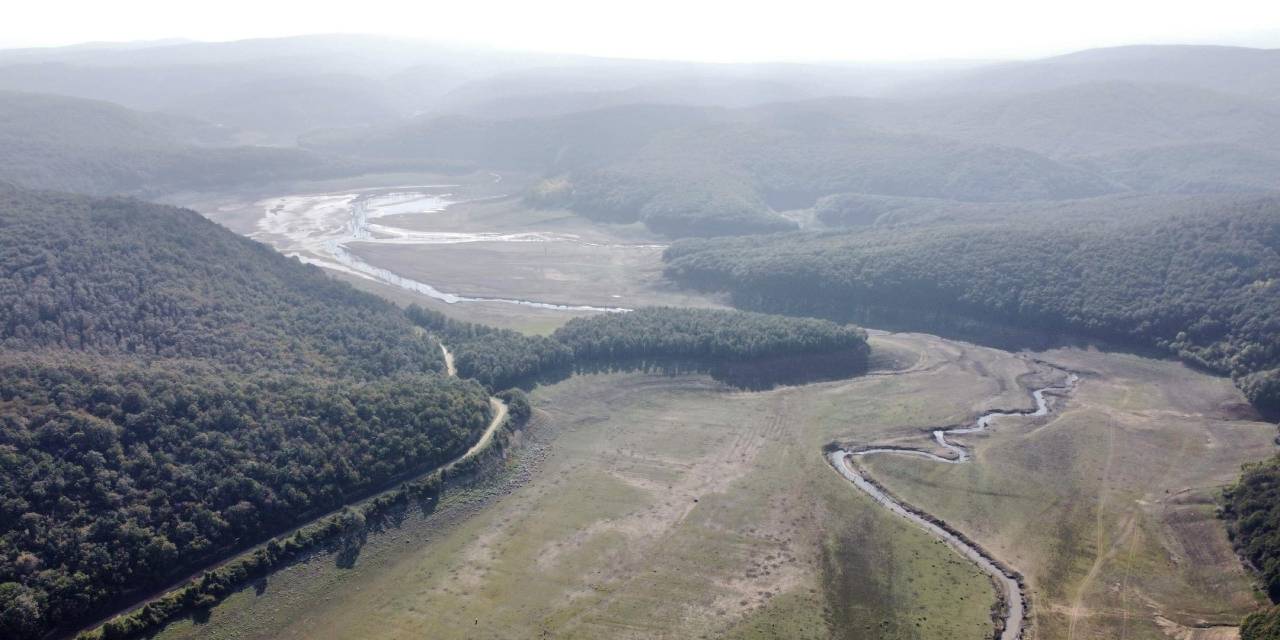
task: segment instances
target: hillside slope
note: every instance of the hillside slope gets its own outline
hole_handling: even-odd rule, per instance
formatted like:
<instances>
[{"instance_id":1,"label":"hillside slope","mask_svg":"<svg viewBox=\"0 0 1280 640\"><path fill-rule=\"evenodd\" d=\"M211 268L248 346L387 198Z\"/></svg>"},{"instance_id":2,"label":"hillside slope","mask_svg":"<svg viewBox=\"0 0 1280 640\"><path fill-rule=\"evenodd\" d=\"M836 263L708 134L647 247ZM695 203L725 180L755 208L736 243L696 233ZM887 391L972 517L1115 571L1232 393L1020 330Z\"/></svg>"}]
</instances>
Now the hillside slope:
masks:
<instances>
[{"instance_id":1,"label":"hillside slope","mask_svg":"<svg viewBox=\"0 0 1280 640\"><path fill-rule=\"evenodd\" d=\"M294 148L243 146L228 146L230 132L199 120L130 110L110 103L49 95L0 92L0 180L38 189L53 189L100 195L122 193L151 195L180 190L231 188L289 178L313 178L356 173L368 167Z\"/></svg>"},{"instance_id":2,"label":"hillside slope","mask_svg":"<svg viewBox=\"0 0 1280 640\"><path fill-rule=\"evenodd\" d=\"M796 225L776 212L810 206L821 196L847 191L982 201L1073 198L1101 195L1117 188L1091 172L1024 149L953 140L931 135L875 130L839 118L813 117L809 105L781 106L766 110L741 110L653 105L633 105L544 118L489 120L456 117L419 120L411 124L380 129L332 132L303 140L310 149L374 159L444 159L541 172L552 178L535 189L530 199L539 204L567 205L587 217L620 222L642 221L657 231L674 236L727 235L791 230Z\"/></svg>"},{"instance_id":3,"label":"hillside slope","mask_svg":"<svg viewBox=\"0 0 1280 640\"><path fill-rule=\"evenodd\" d=\"M404 475L443 463L465 451L490 418L487 392L477 383L445 377L439 345L416 330L397 308L184 210L123 199L101 199L0 187L0 402L0 611L0 637L31 638L74 625L138 594Z\"/></svg>"},{"instance_id":4,"label":"hillside slope","mask_svg":"<svg viewBox=\"0 0 1280 640\"><path fill-rule=\"evenodd\" d=\"M1280 99L1280 50L1222 46L1180 45L1135 45L1092 49L1037 60L991 65L978 69L962 71L946 78L926 80L904 89L903 93L915 94L962 93L975 91L1012 93L1044 90L1075 84L1104 81L1177 83L1213 90L1267 99Z\"/></svg>"},{"instance_id":5,"label":"hillside slope","mask_svg":"<svg viewBox=\"0 0 1280 640\"><path fill-rule=\"evenodd\" d=\"M1198 207L1171 208L1170 214L1104 217L1094 214L1075 218L1052 206L1042 213L1022 211L1013 219L834 232L676 243L666 253L668 276L695 287L730 291L736 303L750 308L853 319L905 322L918 329L947 330L973 322L1093 336L1120 343L1158 348L1196 364L1234 377L1251 401L1263 409L1280 409L1280 205L1275 197L1242 197L1200 201Z\"/></svg>"}]
</instances>

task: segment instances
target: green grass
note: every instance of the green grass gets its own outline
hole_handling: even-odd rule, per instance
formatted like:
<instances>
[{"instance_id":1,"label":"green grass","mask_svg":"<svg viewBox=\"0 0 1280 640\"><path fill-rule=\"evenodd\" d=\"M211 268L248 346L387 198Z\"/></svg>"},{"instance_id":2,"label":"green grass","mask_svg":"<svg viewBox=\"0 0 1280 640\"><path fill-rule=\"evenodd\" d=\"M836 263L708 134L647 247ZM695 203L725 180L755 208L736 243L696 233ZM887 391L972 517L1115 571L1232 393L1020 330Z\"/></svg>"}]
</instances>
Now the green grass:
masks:
<instances>
[{"instance_id":1,"label":"green grass","mask_svg":"<svg viewBox=\"0 0 1280 640\"><path fill-rule=\"evenodd\" d=\"M505 477L525 480L453 495L431 519L409 518L401 528L373 536L353 569L341 569L325 556L273 576L260 596L247 589L213 611L209 623L175 625L163 638L462 638L986 638L995 594L989 579L944 544L874 504L830 469L818 451L826 441L928 443L926 426L959 421L985 407L1019 402L1021 392L1010 385L1031 366L1007 354L916 336L882 336L872 343L919 352L919 373L749 393L727 391L700 377L583 376L537 390L532 397L543 415ZM1081 602L1074 638L1157 637L1156 613L1182 624L1228 621L1254 606L1254 594L1212 516L1212 488L1178 492L1228 481L1241 461L1266 455L1267 425L1213 418L1211 408L1234 397L1228 382L1188 372L1177 365L1079 352L1053 354L1076 368L1095 370L1059 418L1041 425L1007 421L989 435L969 437L978 449L978 463L956 466L887 457L866 462L874 474L901 496L947 519L1030 578L1037 639L1069 637L1071 607ZM1136 403L1154 384L1203 405L1206 415L1172 408L1165 396Z\"/></svg>"},{"instance_id":2,"label":"green grass","mask_svg":"<svg viewBox=\"0 0 1280 640\"><path fill-rule=\"evenodd\" d=\"M1000 422L992 434L967 438L979 446L977 464L954 466L900 458L870 458L866 463L871 472L904 499L955 524L1029 577L1040 638L1165 637L1154 613L1186 626L1234 623L1255 605L1252 584L1231 552L1210 501L1218 486L1231 479L1242 462L1266 457L1275 428L1262 423L1228 420L1218 412L1227 381L1191 373L1180 365L1076 352L1057 354L1068 364L1101 372L1086 378L1061 415L1040 423L1017 419ZM1182 406L1174 412L1166 393L1176 393Z\"/></svg>"}]
</instances>

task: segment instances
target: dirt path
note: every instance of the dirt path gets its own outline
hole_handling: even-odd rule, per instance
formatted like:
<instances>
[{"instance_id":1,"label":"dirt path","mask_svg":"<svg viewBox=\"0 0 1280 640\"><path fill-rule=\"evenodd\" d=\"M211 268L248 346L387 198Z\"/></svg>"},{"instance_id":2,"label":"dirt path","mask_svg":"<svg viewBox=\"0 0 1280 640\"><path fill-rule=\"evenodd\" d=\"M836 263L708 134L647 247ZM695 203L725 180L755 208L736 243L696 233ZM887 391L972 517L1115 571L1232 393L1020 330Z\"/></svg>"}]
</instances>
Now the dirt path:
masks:
<instances>
[{"instance_id":1,"label":"dirt path","mask_svg":"<svg viewBox=\"0 0 1280 640\"><path fill-rule=\"evenodd\" d=\"M508 413L508 407L505 402L494 396L490 396L489 400L493 416L485 430L473 445L459 457L444 465L443 469L448 469L482 451L492 440L495 433L506 420ZM441 341L440 345L445 362L447 376L456 377L457 373L454 357L447 347Z\"/></svg>"},{"instance_id":2,"label":"dirt path","mask_svg":"<svg viewBox=\"0 0 1280 640\"><path fill-rule=\"evenodd\" d=\"M446 374L451 377L457 377L457 371L453 354L449 351L445 345L442 342L440 345L446 368Z\"/></svg>"},{"instance_id":3,"label":"dirt path","mask_svg":"<svg viewBox=\"0 0 1280 640\"><path fill-rule=\"evenodd\" d=\"M882 486L868 476L865 471L851 461L858 456L890 454L915 456L950 464L962 464L973 460L967 446L948 440L948 436L976 433L986 430L994 419L1005 417L1037 417L1046 415L1051 411L1045 392L1064 394L1073 391L1079 379L1075 373L1068 373L1067 384L1046 386L1032 391L1036 404L1035 410L992 410L979 416L972 427L934 430L934 441L954 457L944 457L922 449L902 447L870 446L850 450L838 449L829 453L829 461L840 474L882 506L923 528L978 565L1000 588L1004 609L1004 616L1000 623L1000 640L1018 640L1023 637L1029 602L1020 574L995 558L977 544L939 519L894 497Z\"/></svg>"},{"instance_id":4,"label":"dirt path","mask_svg":"<svg viewBox=\"0 0 1280 640\"><path fill-rule=\"evenodd\" d=\"M1088 588L1095 582L1105 562L1111 558L1116 546L1106 550L1107 527L1105 520L1105 508L1110 487L1109 482L1116 452L1115 441L1115 426L1108 430L1107 454L1102 476L1102 484L1100 488L1097 507L1095 543L1097 554L1086 575L1077 588L1070 609L1067 640L1075 640L1077 625L1085 610L1084 603ZM1117 546L1133 522L1130 518L1126 522L1120 538L1116 542Z\"/></svg>"}]
</instances>

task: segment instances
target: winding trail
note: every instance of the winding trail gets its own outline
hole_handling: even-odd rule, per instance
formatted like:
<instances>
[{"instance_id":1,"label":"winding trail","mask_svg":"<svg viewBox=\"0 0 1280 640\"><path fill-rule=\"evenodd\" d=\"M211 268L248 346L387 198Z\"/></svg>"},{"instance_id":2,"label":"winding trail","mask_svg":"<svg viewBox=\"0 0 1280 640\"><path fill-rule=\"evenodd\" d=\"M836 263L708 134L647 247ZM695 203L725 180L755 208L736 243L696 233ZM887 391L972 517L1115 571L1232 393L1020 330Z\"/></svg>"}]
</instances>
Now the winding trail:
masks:
<instances>
[{"instance_id":1,"label":"winding trail","mask_svg":"<svg viewBox=\"0 0 1280 640\"><path fill-rule=\"evenodd\" d=\"M447 470L482 451L492 440L496 432L506 420L508 413L508 406L504 401L495 396L490 396L489 400L492 410L492 418L485 430L473 445L459 457L440 468ZM457 373L454 356L441 341L440 345L445 362L447 376L456 377Z\"/></svg>"},{"instance_id":2,"label":"winding trail","mask_svg":"<svg viewBox=\"0 0 1280 640\"><path fill-rule=\"evenodd\" d=\"M1023 637L1029 606L1029 600L1022 577L1017 571L1002 563L979 545L943 521L892 496L884 487L868 476L866 471L857 465L854 459L861 456L890 454L916 456L947 464L963 464L972 461L972 456L968 448L948 440L948 436L971 434L984 431L990 427L993 420L1004 417L1036 417L1046 415L1051 411L1045 393L1067 394L1074 390L1079 380L1077 373L1063 372L1069 374L1065 384L1042 387L1032 392L1036 405L1035 410L994 410L983 413L971 427L933 430L934 440L952 456L947 457L917 448L887 446L871 446L849 450L837 449L828 454L829 461L840 474L882 506L923 528L972 561L1000 587L1005 613L997 625L1000 640L1018 640Z\"/></svg>"}]
</instances>

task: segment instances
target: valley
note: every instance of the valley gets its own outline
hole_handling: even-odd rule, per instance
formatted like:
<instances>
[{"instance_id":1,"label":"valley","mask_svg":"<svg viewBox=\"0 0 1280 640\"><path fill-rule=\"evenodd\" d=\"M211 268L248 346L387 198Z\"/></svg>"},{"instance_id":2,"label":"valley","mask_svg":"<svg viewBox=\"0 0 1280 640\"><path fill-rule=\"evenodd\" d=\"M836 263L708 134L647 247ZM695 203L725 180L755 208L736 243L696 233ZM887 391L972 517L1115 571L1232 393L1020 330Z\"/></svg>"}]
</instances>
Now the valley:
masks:
<instances>
[{"instance_id":1,"label":"valley","mask_svg":"<svg viewBox=\"0 0 1280 640\"><path fill-rule=\"evenodd\" d=\"M781 637L989 638L1014 582L998 585L969 558L852 487L822 455L832 441L860 454L858 464L884 491L942 522L1019 575L1018 621L1003 626L1009 638L1217 638L1260 601L1213 513L1216 492L1233 480L1241 464L1270 456L1274 426L1255 420L1231 383L1167 361L1073 349L1016 354L922 334L873 334L874 371L860 378L759 392L737 391L701 376L583 375L534 390L535 418L499 477L454 495L434 515L417 514L369 538L355 566L341 567L323 553L236 594L204 620L171 626L165 638L369 637L409 638L428 620L438 637L688 637ZM479 300L481 294L580 306L621 299L703 306L716 301L673 290L660 276L660 243L635 243L644 234L499 197L451 202L431 199L466 189L454 185L403 196L347 241L365 263L417 282L432 276L436 293L337 266L338 277L461 317L542 333L584 310ZM308 200L292 197L260 199L243 212L214 214L282 250L307 251L329 232L272 233L270 209ZM328 230L341 230L360 195L336 194ZM577 274L576 286L558 289L548 270ZM1116 461L1139 460L1145 468L1120 471ZM540 265L533 277L520 277L520 263ZM925 458L890 454L905 450L927 453ZM1029 415L1002 419L999 410Z\"/></svg>"},{"instance_id":2,"label":"valley","mask_svg":"<svg viewBox=\"0 0 1280 640\"><path fill-rule=\"evenodd\" d=\"M757 63L728 56L737 15L697 36L708 57L575 54L566 20L564 49L521 50L510 33L487 45L374 35L317 34L221 41L157 40L0 50L0 638L18 640L802 639L829 640L1280 640L1280 108L1280 48L1153 44L945 59L855 60L798 57L822 16L848 45L863 22L839 19L835 8L772 12ZM538 7L507 25L534 41L549 31ZM955 19L937 21L953 38L981 40ZM695 25L698 12L684 7L665 23ZM414 29L464 27L433 16ZM774 30L794 13L815 24Z\"/></svg>"},{"instance_id":3,"label":"valley","mask_svg":"<svg viewBox=\"0 0 1280 640\"><path fill-rule=\"evenodd\" d=\"M873 335L882 368L863 378L755 393L734 391L703 378L624 374L581 376L533 392L537 415L501 477L457 496L430 517L414 516L370 538L355 566L344 569L322 554L238 593L199 623L178 623L161 634L167 638L409 638L429 619L435 637L686 637L689 632L719 637L989 637L997 594L988 578L964 557L851 487L824 459L821 446L830 441L935 448L931 426L960 423L992 408L1034 407L1026 387L1044 374L1024 357L920 334ZM962 436L976 459L968 465L943 465L897 456L871 456L861 463L891 491L950 524L1026 575L1036 638L1163 638L1230 621L1255 606L1254 590L1212 515L1212 491L1231 480L1241 463L1270 455L1272 426L1236 417L1237 395L1228 383L1172 363L1065 349L1035 356L1082 373L1082 381L1062 410L1043 419L997 420L986 433ZM1135 461L1155 449L1171 453L1140 464ZM1163 384L1179 390L1175 398L1152 391Z\"/></svg>"}]
</instances>

